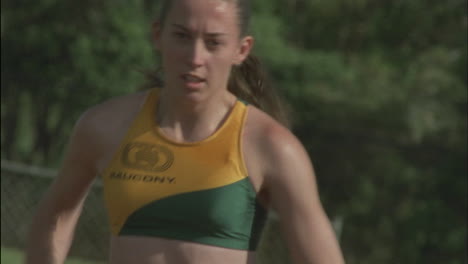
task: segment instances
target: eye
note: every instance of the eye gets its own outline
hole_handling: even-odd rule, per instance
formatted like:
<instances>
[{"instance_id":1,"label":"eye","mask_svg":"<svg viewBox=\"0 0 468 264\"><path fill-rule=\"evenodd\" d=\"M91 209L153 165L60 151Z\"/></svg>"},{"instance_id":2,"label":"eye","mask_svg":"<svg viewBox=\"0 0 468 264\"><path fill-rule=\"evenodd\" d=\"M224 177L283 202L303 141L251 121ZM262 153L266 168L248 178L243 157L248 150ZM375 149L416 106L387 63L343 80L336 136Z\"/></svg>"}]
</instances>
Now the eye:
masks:
<instances>
[{"instance_id":1,"label":"eye","mask_svg":"<svg viewBox=\"0 0 468 264\"><path fill-rule=\"evenodd\" d=\"M222 43L222 42L216 39L208 39L206 42L209 47L214 48L215 48L221 45Z\"/></svg>"},{"instance_id":2,"label":"eye","mask_svg":"<svg viewBox=\"0 0 468 264\"><path fill-rule=\"evenodd\" d=\"M177 39L186 40L190 38L189 34L188 34L184 32L174 32L173 34Z\"/></svg>"}]
</instances>

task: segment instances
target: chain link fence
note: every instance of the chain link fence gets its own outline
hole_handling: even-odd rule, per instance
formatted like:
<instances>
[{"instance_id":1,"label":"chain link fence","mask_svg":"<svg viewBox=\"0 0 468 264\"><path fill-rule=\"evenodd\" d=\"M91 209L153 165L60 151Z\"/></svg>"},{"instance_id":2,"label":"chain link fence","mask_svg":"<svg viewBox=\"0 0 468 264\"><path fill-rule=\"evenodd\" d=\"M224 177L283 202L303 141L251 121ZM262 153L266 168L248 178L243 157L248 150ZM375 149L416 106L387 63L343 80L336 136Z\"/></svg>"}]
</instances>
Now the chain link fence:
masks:
<instances>
[{"instance_id":1,"label":"chain link fence","mask_svg":"<svg viewBox=\"0 0 468 264\"><path fill-rule=\"evenodd\" d=\"M9 161L1 161L1 247L24 249L32 218L37 209L37 205L55 177L55 171ZM85 259L101 261L106 261L108 254L109 232L106 213L103 202L102 187L97 181L90 190L81 216L76 229L73 244L69 255ZM258 264L283 264L290 263L287 259L287 251L279 231L278 220L274 217L270 217L266 225L258 251Z\"/></svg>"},{"instance_id":2,"label":"chain link fence","mask_svg":"<svg viewBox=\"0 0 468 264\"><path fill-rule=\"evenodd\" d=\"M37 205L55 177L55 171L47 169L31 166L9 161L1 161L1 243L2 247L24 249L32 218L37 209ZM102 195L102 187L98 184L94 184L90 191L84 206L83 212L78 223L73 244L69 255L94 260L106 260L108 251L108 241L109 233Z\"/></svg>"}]
</instances>

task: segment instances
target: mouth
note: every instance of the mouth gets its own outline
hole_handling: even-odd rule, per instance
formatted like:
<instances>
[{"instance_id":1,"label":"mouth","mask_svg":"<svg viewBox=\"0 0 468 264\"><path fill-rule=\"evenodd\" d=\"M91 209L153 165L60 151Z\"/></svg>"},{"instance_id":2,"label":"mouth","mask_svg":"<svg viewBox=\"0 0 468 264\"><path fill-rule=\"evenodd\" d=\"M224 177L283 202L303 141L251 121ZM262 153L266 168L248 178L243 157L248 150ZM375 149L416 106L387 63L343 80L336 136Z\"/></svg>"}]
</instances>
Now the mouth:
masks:
<instances>
[{"instance_id":1,"label":"mouth","mask_svg":"<svg viewBox=\"0 0 468 264\"><path fill-rule=\"evenodd\" d=\"M200 83L205 82L205 79L199 76L191 74L184 74L181 76L182 80L183 80L188 83Z\"/></svg>"}]
</instances>

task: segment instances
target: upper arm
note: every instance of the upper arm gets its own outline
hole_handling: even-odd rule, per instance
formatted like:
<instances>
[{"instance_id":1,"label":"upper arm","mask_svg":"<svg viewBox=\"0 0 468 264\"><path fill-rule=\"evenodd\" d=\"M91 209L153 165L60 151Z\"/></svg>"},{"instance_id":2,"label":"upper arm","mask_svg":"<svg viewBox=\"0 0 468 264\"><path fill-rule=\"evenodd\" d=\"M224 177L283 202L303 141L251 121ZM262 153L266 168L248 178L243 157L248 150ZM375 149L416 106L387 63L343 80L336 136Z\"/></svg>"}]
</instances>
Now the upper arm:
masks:
<instances>
[{"instance_id":1,"label":"upper arm","mask_svg":"<svg viewBox=\"0 0 468 264\"><path fill-rule=\"evenodd\" d=\"M99 151L96 142L97 135L94 132L95 130L92 118L92 113L88 112L83 114L76 124L70 137L64 158L60 169L56 178L43 199L42 209L46 209L51 210L56 213L63 213L72 210L79 209L85 199L87 192L93 181L97 173L96 166L96 162Z\"/></svg>"},{"instance_id":2,"label":"upper arm","mask_svg":"<svg viewBox=\"0 0 468 264\"><path fill-rule=\"evenodd\" d=\"M265 172L265 183L269 194L271 205L278 214L283 233L288 245L291 256L296 263L342 263L342 257L333 230L320 201L313 167L308 155L304 148L297 138L284 128L273 127L267 131L264 143L265 155L268 160L268 167Z\"/></svg>"},{"instance_id":3,"label":"upper arm","mask_svg":"<svg viewBox=\"0 0 468 264\"><path fill-rule=\"evenodd\" d=\"M271 205L276 212L282 216L283 221L292 224L301 225L313 220L318 215L322 214L323 212L318 192L315 176L312 165L307 153L300 142L291 133L284 131L270 131L267 135L266 139L269 150L267 156L269 166L266 171L265 183L270 197Z\"/></svg>"},{"instance_id":4,"label":"upper arm","mask_svg":"<svg viewBox=\"0 0 468 264\"><path fill-rule=\"evenodd\" d=\"M113 144L120 141L114 140L124 135L127 127L136 115L140 109L148 92L144 91L134 94L113 98L99 105L93 107L84 113L76 123L68 143L67 150L57 177L46 196L47 204L60 211L76 209L81 205L85 198L89 188L111 152Z\"/></svg>"},{"instance_id":5,"label":"upper arm","mask_svg":"<svg viewBox=\"0 0 468 264\"><path fill-rule=\"evenodd\" d=\"M61 168L56 178L42 199L39 205L31 226L26 257L26 263L63 263L71 243L74 230L82 209L85 198L89 188L96 174L96 168L94 160L97 156L98 150L94 144L95 142L93 132L92 119L89 114L85 114L77 123L70 138L66 154Z\"/></svg>"}]
</instances>

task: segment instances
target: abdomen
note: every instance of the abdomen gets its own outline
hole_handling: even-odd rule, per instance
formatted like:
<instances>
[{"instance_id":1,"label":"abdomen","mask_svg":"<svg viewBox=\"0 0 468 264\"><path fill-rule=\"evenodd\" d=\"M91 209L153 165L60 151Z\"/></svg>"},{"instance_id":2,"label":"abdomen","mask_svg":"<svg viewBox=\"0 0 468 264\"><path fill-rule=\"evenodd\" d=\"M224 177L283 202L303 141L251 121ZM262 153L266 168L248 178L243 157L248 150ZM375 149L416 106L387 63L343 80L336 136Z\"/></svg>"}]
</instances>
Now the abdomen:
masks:
<instances>
[{"instance_id":1,"label":"abdomen","mask_svg":"<svg viewBox=\"0 0 468 264\"><path fill-rule=\"evenodd\" d=\"M112 236L111 240L109 264L132 264L136 263L143 264L217 264L221 263L226 264L255 264L255 253L251 251L231 249L189 242L151 237L131 236Z\"/></svg>"}]
</instances>

